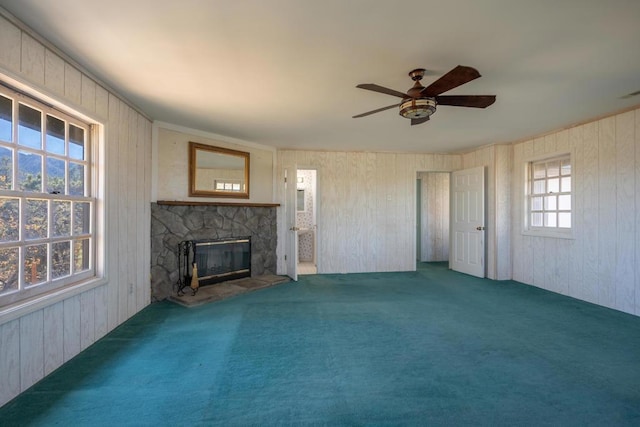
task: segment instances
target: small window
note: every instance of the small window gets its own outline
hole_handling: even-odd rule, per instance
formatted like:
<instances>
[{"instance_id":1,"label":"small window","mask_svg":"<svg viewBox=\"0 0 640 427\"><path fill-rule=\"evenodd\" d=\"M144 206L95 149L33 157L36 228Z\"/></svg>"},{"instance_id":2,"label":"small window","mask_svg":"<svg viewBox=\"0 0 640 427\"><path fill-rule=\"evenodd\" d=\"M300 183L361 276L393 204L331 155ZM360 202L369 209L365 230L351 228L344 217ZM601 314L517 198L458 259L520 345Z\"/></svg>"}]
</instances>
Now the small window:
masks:
<instances>
[{"instance_id":1,"label":"small window","mask_svg":"<svg viewBox=\"0 0 640 427\"><path fill-rule=\"evenodd\" d=\"M527 228L531 231L550 231L567 234L571 232L573 222L572 213L572 171L570 157L569 155L537 161L529 163L527 205Z\"/></svg>"},{"instance_id":2,"label":"small window","mask_svg":"<svg viewBox=\"0 0 640 427\"><path fill-rule=\"evenodd\" d=\"M95 276L95 214L96 202L92 176L90 125L0 85L0 307Z\"/></svg>"}]
</instances>

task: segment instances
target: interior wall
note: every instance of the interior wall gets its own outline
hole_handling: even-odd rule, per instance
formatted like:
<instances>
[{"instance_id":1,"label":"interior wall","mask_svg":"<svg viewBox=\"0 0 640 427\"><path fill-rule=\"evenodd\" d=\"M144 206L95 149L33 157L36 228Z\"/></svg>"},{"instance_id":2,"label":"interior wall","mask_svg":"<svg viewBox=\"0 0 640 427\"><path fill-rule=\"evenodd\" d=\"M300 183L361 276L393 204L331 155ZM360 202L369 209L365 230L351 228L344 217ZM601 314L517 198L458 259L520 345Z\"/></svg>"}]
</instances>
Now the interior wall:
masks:
<instances>
[{"instance_id":1,"label":"interior wall","mask_svg":"<svg viewBox=\"0 0 640 427\"><path fill-rule=\"evenodd\" d=\"M423 262L436 262L449 260L449 213L450 201L449 197L450 187L450 173L419 172L418 177L421 181L421 232L420 241L421 251L419 259Z\"/></svg>"},{"instance_id":2,"label":"interior wall","mask_svg":"<svg viewBox=\"0 0 640 427\"><path fill-rule=\"evenodd\" d=\"M156 161L154 167L156 171L155 176L153 200L182 201L190 200L203 201L215 201L245 203L273 203L274 191L274 163L275 151L268 147L260 148L255 144L225 141L222 137L176 126L156 123L155 142ZM213 198L205 197L188 197L189 181L189 141L208 145L221 147L250 153L250 199Z\"/></svg>"},{"instance_id":3,"label":"interior wall","mask_svg":"<svg viewBox=\"0 0 640 427\"><path fill-rule=\"evenodd\" d=\"M514 145L514 169L512 191L512 212L513 278L518 281L624 312L640 315L640 216L640 108ZM523 235L525 204L524 194L525 164L531 158L567 152L572 153L573 189L573 238L567 239Z\"/></svg>"},{"instance_id":4,"label":"interior wall","mask_svg":"<svg viewBox=\"0 0 640 427\"><path fill-rule=\"evenodd\" d=\"M81 293L72 293L58 296L54 302L41 301L17 312L8 307L0 308L0 405L4 404L73 357L147 305L150 299L149 271L150 229L151 122L128 105L116 94L112 93L58 50L9 16L0 16L0 73L28 86L104 124L106 181L104 200L97 204L98 209L104 209L106 234L103 241L106 260L104 271L106 279L103 284Z\"/></svg>"},{"instance_id":5,"label":"interior wall","mask_svg":"<svg viewBox=\"0 0 640 427\"><path fill-rule=\"evenodd\" d=\"M293 150L278 150L277 155L278 182L283 182L283 170L285 166L300 165L316 168L318 181L317 194L319 208L317 212L318 236L318 273L336 273L402 271L415 271L416 247L415 233L416 227L416 171L449 171L461 169L462 159L460 155L303 151ZM284 197L283 186L277 186L277 197L282 205L278 218L278 273L283 274L287 271L284 262L284 242L287 228L284 222Z\"/></svg>"}]
</instances>

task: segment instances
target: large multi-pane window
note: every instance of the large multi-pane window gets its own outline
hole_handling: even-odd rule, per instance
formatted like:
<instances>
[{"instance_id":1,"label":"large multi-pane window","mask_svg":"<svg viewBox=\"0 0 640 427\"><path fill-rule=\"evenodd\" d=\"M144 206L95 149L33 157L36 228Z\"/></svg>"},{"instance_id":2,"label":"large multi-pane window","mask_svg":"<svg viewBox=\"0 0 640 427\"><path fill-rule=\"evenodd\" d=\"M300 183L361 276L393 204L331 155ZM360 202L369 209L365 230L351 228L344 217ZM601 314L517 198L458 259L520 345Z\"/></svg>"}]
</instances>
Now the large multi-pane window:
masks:
<instances>
[{"instance_id":1,"label":"large multi-pane window","mask_svg":"<svg viewBox=\"0 0 640 427\"><path fill-rule=\"evenodd\" d=\"M94 276L94 222L95 200L92 193L91 149L89 125L35 100L0 85L0 307L4 305Z\"/></svg>"},{"instance_id":2,"label":"large multi-pane window","mask_svg":"<svg viewBox=\"0 0 640 427\"><path fill-rule=\"evenodd\" d=\"M544 160L531 162L529 166L528 213L528 224L530 230L539 230L565 232L570 232L572 225L572 169L569 155Z\"/></svg>"}]
</instances>

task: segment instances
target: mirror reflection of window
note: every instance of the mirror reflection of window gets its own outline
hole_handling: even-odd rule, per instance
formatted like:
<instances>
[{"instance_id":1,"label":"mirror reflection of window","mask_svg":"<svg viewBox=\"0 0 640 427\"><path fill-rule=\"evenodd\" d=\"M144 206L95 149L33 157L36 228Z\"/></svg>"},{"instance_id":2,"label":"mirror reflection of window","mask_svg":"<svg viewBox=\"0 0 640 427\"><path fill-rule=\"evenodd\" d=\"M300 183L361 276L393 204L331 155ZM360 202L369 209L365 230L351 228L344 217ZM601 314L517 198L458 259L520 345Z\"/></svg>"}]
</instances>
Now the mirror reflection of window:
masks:
<instances>
[{"instance_id":1,"label":"mirror reflection of window","mask_svg":"<svg viewBox=\"0 0 640 427\"><path fill-rule=\"evenodd\" d=\"M249 153L229 149L190 142L189 171L189 196L249 198Z\"/></svg>"}]
</instances>

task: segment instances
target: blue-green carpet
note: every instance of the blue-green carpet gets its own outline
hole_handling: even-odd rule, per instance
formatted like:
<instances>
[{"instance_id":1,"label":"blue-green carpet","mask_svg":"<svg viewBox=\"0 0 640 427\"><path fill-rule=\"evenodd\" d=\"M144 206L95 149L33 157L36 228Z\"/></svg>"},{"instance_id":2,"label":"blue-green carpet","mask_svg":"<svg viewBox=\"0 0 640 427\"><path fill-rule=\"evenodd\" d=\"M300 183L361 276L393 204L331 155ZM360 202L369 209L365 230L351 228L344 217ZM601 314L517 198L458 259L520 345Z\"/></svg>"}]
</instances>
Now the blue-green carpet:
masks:
<instances>
[{"instance_id":1,"label":"blue-green carpet","mask_svg":"<svg viewBox=\"0 0 640 427\"><path fill-rule=\"evenodd\" d=\"M196 308L186 308L167 302L153 304L0 410L0 425L123 426L194 426L303 425L351 426L440 425L504 426L545 425L640 425L640 318L610 310L514 282L482 280L449 271L444 264L420 264L417 272L368 274L301 276L299 283L289 283Z\"/></svg>"}]
</instances>

